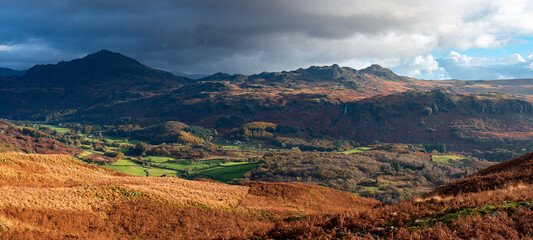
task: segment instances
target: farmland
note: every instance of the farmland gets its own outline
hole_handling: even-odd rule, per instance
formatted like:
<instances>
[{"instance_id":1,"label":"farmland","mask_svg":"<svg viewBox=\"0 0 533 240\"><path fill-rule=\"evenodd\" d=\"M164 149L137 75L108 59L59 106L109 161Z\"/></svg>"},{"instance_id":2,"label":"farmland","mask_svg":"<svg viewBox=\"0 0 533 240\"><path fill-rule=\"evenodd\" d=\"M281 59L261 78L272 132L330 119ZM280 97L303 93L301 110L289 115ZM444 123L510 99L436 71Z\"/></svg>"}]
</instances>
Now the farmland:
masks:
<instances>
[{"instance_id":1,"label":"farmland","mask_svg":"<svg viewBox=\"0 0 533 240\"><path fill-rule=\"evenodd\" d=\"M144 176L154 177L165 176L178 177L188 179L205 178L225 182L231 181L236 178L242 178L245 173L256 167L258 163L243 161L250 154L265 151L256 144L236 145L221 145L222 152L227 151L237 152L234 158L211 156L205 159L186 155L182 157L162 156L157 156L150 153L142 153L148 156L140 156L132 155L132 149L144 141L136 139L131 139L126 137L112 136L102 130L96 130L91 126L69 125L73 128L51 124L41 124L28 122L24 122L20 125L33 127L33 129L42 130L52 135L70 138L80 143L77 147L82 150L75 156L82 160L92 162L103 165L103 167L135 176ZM173 152L188 151L195 145L189 144L178 144L166 145L165 143L165 148ZM118 152L123 153L119 159L113 159L113 157L108 157L108 152ZM149 145L153 148L161 147L161 145ZM87 129L94 129L89 133Z\"/></svg>"}]
</instances>

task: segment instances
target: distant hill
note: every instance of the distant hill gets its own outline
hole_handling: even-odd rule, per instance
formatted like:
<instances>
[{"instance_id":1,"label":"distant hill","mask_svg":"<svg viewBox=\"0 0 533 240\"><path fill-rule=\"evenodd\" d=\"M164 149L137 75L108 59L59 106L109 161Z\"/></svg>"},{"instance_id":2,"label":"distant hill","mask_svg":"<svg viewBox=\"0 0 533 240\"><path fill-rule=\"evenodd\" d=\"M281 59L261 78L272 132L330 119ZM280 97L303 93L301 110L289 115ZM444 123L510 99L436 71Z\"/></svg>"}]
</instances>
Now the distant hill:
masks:
<instances>
[{"instance_id":1,"label":"distant hill","mask_svg":"<svg viewBox=\"0 0 533 240\"><path fill-rule=\"evenodd\" d=\"M199 79L204 78L210 76L209 74L188 74L180 72L175 72L175 75L187 78L196 80Z\"/></svg>"},{"instance_id":2,"label":"distant hill","mask_svg":"<svg viewBox=\"0 0 533 240\"><path fill-rule=\"evenodd\" d=\"M19 71L8 68L6 68L0 67L0 77L5 76L19 76L24 74L26 72L24 71Z\"/></svg>"},{"instance_id":3,"label":"distant hill","mask_svg":"<svg viewBox=\"0 0 533 240\"><path fill-rule=\"evenodd\" d=\"M245 121L260 119L278 122L282 119L287 124L304 124L314 118L300 119L304 115L325 114L332 117L340 114L339 103L354 101L379 94L389 94L409 90L403 85L408 82L409 78L396 75L389 70L376 65L360 71L336 65L331 66L313 67L286 72L263 73L249 76L218 73L199 80L168 93L148 98L95 108L81 115L91 121L97 120L92 116L97 116L101 120L114 120L124 117L130 117L141 120L154 121L165 119L171 119L213 127L217 126L217 121L220 117L234 115ZM328 119L321 127L327 127L332 123ZM306 110L320 107L321 111L308 111ZM104 117L103 112L108 113Z\"/></svg>"}]
</instances>

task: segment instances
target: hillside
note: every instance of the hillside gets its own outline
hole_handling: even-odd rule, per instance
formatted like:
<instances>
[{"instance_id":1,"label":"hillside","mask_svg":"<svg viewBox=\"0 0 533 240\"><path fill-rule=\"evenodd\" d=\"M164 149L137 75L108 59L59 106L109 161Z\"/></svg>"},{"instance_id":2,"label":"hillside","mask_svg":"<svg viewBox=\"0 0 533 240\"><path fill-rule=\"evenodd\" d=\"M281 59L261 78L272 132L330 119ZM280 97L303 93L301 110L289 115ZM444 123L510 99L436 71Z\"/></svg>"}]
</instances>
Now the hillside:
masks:
<instances>
[{"instance_id":1,"label":"hillside","mask_svg":"<svg viewBox=\"0 0 533 240\"><path fill-rule=\"evenodd\" d=\"M292 183L266 183L256 182L241 186L228 185L211 181L192 181L163 177L153 178L133 177L104 168L84 163L64 155L39 155L8 152L0 155L0 239L69 239L73 238L92 239L155 238L189 239L193 236L203 239L222 238L243 238L262 233L282 222L297 221L308 216L339 213L355 213L378 205L377 201L358 197L353 194L315 186Z\"/></svg>"},{"instance_id":2,"label":"hillside","mask_svg":"<svg viewBox=\"0 0 533 240\"><path fill-rule=\"evenodd\" d=\"M412 84L420 89L430 90L436 88L443 88L451 90L455 92L464 93L475 93L498 92L504 93L526 99L529 101L533 101L533 93L531 90L533 87L533 79L518 79L496 80L445 80L441 81L427 80L420 80L412 79Z\"/></svg>"},{"instance_id":3,"label":"hillside","mask_svg":"<svg viewBox=\"0 0 533 240\"><path fill-rule=\"evenodd\" d=\"M507 95L496 93L470 94L457 94L445 89L437 89L430 91L411 91L383 96L372 97L346 105L346 113L341 115L330 132L331 136L348 137L363 143L370 143L376 140L381 141L413 143L433 142L438 141L445 143L452 149L461 150L492 148L484 139L496 138L521 139L531 139L533 111L533 106L530 102Z\"/></svg>"},{"instance_id":4,"label":"hillside","mask_svg":"<svg viewBox=\"0 0 533 240\"><path fill-rule=\"evenodd\" d=\"M533 127L532 123L533 109L531 102L508 95L496 93L460 94L443 89L429 91L421 90L413 90L370 97L351 102L332 102L328 93L305 94L301 93L275 93L262 88L255 93L237 94L235 85L223 82L214 81L186 86L167 94L116 105L97 108L77 116L89 122L100 121L121 122L125 115L130 118L148 122L155 122L163 120L174 120L216 129L223 132L236 128L245 123L260 121L292 126L307 134L327 136L339 139L349 139L364 144L370 144L375 141L413 143L447 143L452 150L487 150L493 148L511 148L517 144L492 140L499 139L505 141L528 140L522 147L531 145Z\"/></svg>"},{"instance_id":5,"label":"hillside","mask_svg":"<svg viewBox=\"0 0 533 240\"><path fill-rule=\"evenodd\" d=\"M256 182L245 185L228 185L210 181L191 181L174 178L146 178L130 176L93 165L86 164L65 155L41 155L14 153L0 153L1 180L0 185L0 237L11 239L63 239L80 238L85 239L162 238L185 239L244 238L261 239L324 238L445 239L458 239L487 236L494 238L510 239L529 238L533 236L533 182L530 176L532 154L493 166L486 170L442 188L454 189L453 193L441 190L393 206L385 206L376 201L358 197L352 194L322 187L293 183L268 183ZM496 181L509 170L513 170L513 176L508 175L504 184L472 191L466 185L457 183L468 182L472 185Z\"/></svg>"},{"instance_id":6,"label":"hillside","mask_svg":"<svg viewBox=\"0 0 533 240\"><path fill-rule=\"evenodd\" d=\"M25 127L19 127L1 119L0 120L0 152L11 151L16 151L28 153L51 154L68 154L72 155L81 151L71 146L68 146L62 142L58 141L55 137L42 131L37 130Z\"/></svg>"},{"instance_id":7,"label":"hillside","mask_svg":"<svg viewBox=\"0 0 533 240\"><path fill-rule=\"evenodd\" d=\"M294 224L288 224L280 225L266 234L270 238L289 239L303 236L307 238L335 238L370 239L529 239L533 237L533 180L531 176L531 169L532 153L524 156L491 167L476 174L446 185L424 196L418 197L395 205L378 207L366 212L334 216L326 216L313 218Z\"/></svg>"},{"instance_id":8,"label":"hillside","mask_svg":"<svg viewBox=\"0 0 533 240\"><path fill-rule=\"evenodd\" d=\"M507 187L519 184L525 184L533 182L533 153L529 153L529 154L512 159L497 165L492 166L480 171L475 174L438 188L429 195L455 195L463 193L473 193L493 190Z\"/></svg>"}]
</instances>

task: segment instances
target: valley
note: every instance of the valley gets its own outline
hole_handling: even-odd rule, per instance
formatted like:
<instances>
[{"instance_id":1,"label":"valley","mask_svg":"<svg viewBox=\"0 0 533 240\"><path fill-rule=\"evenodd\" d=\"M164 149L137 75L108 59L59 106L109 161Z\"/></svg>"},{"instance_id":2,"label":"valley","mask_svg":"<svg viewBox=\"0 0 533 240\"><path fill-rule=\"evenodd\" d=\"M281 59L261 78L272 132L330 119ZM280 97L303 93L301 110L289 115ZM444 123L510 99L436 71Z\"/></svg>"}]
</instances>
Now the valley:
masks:
<instances>
[{"instance_id":1,"label":"valley","mask_svg":"<svg viewBox=\"0 0 533 240\"><path fill-rule=\"evenodd\" d=\"M413 144L377 143L363 147L354 147L348 142L331 141L326 139L314 140L309 142L287 137L275 130L279 127L273 123L256 122L243 125L242 129L229 137L237 140L229 141L227 137L212 135L216 132L198 127L192 128L183 123L169 122L153 127L134 130L120 136L109 136L119 133L117 126L109 127L104 131L96 126L75 124L48 125L29 122L17 122L18 126L14 125L2 127L13 132L19 131L22 135L31 130L33 134L57 141L56 147L50 146L46 153L63 153L54 149L72 148L71 155L86 162L93 163L134 176L151 177L175 177L192 180L202 178L228 183L243 184L252 181L285 182L297 182L318 185L356 193L360 196L374 198L389 204L399 202L430 191L439 186L481 170L496 163L480 159L468 153L446 151L446 144ZM33 154L36 150L24 148L16 149L17 144L7 144L3 146ZM196 129L197 136L184 134L183 129ZM154 141L130 139L127 134L141 138L148 136ZM181 139L176 143L157 142L171 139Z\"/></svg>"}]
</instances>

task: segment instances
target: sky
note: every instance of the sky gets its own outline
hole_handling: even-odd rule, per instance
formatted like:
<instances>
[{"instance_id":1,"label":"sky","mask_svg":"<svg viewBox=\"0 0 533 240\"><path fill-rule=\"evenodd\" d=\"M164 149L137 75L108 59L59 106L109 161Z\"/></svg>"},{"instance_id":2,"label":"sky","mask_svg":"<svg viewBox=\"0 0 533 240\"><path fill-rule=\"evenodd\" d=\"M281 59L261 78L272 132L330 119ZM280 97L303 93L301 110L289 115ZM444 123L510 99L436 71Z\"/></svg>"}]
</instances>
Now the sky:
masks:
<instances>
[{"instance_id":1,"label":"sky","mask_svg":"<svg viewBox=\"0 0 533 240\"><path fill-rule=\"evenodd\" d=\"M267 71L279 71L335 64L360 69L375 63L391 69L401 75L425 79L490 79L533 78L533 1L519 0L378 0L155 0L0 0L0 66L23 70L37 64L54 63L81 57L103 49L119 52L152 67L173 72L209 74L219 72L251 74Z\"/></svg>"}]
</instances>

